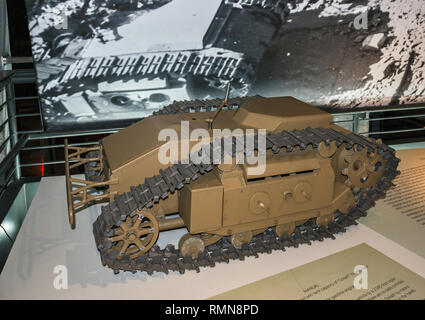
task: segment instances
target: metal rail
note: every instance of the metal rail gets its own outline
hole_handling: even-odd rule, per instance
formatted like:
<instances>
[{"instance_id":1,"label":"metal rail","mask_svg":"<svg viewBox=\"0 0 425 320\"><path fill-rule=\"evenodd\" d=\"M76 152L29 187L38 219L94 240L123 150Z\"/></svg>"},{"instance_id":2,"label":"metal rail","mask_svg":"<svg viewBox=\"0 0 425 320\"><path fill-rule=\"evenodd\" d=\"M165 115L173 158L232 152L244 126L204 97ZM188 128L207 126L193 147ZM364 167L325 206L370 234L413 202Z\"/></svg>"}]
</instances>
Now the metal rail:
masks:
<instances>
[{"instance_id":1,"label":"metal rail","mask_svg":"<svg viewBox=\"0 0 425 320\"><path fill-rule=\"evenodd\" d=\"M16 170L20 170L20 166L16 166L16 160L19 156L21 150L28 140L28 136L24 134L17 142L7 154L6 156L0 164L0 183L1 181L0 196L12 180L12 179L15 174L16 181L20 179L16 177ZM12 167L13 162L15 165Z\"/></svg>"},{"instance_id":2,"label":"metal rail","mask_svg":"<svg viewBox=\"0 0 425 320\"><path fill-rule=\"evenodd\" d=\"M25 135L18 140L17 131L17 125L15 115L16 108L14 100L14 91L12 81L13 71L0 71L0 92L1 94L5 93L5 101L0 106L0 111L4 113L4 107L6 111L4 114L4 120L0 125L0 133L4 138L0 146L0 152L6 150L6 154L1 163L0 164L0 193L2 193L12 180L12 179L19 180L21 176L19 157L19 152L25 144L27 140L27 136ZM12 170L13 174L10 174L10 170L11 162L15 162Z\"/></svg>"}]
</instances>

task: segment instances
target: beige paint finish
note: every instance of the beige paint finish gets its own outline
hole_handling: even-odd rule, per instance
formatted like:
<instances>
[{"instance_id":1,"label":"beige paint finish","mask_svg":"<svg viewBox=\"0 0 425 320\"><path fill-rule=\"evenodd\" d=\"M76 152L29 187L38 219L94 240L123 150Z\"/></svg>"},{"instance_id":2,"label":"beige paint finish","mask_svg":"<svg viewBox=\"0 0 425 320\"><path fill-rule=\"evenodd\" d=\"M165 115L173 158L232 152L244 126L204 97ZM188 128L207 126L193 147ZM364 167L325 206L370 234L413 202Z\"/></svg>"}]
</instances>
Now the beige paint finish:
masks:
<instances>
[{"instance_id":1,"label":"beige paint finish","mask_svg":"<svg viewBox=\"0 0 425 320\"><path fill-rule=\"evenodd\" d=\"M323 157L310 147L302 151L296 148L293 152L274 154L268 150L266 171L262 175L252 176L248 175L249 164L215 168L213 174L202 176L154 207L154 215L158 217L179 212L185 225L191 234L209 233L221 235L229 235L287 223L300 223L310 218L328 215L340 207L345 200L347 187L335 183L335 163L329 158ZM243 129L264 129L268 132L278 132L285 130L303 129L307 127L331 127L337 130L346 131L338 126L330 125L331 115L325 112L291 97L279 98L256 98L248 100L237 110L223 110L217 114L213 112L187 113L154 116L146 118L119 132L102 139L101 143L104 154L105 167L110 168L108 178L117 180L119 184L111 185L110 191L118 193L128 192L131 186L136 186L144 182L146 177L157 175L160 169L164 169L170 164L161 164L158 160L159 149L166 143L177 145L179 151L177 161L187 157L180 152L183 141L189 143L191 153L195 144L200 149L199 141L182 140L181 121L189 121L188 134L199 128L207 130L209 126L208 120L214 117L213 129ZM180 139L174 142L157 140L160 132L164 128L174 129ZM214 138L211 129L209 143Z\"/></svg>"},{"instance_id":2,"label":"beige paint finish","mask_svg":"<svg viewBox=\"0 0 425 320\"><path fill-rule=\"evenodd\" d=\"M251 99L245 102L242 108L237 111L234 117L235 121L244 127L265 128L271 132L278 132L285 130L303 129L308 126L313 127L328 127L331 119L330 114L317 108L303 102L292 97L277 97L275 98L259 98Z\"/></svg>"},{"instance_id":3,"label":"beige paint finish","mask_svg":"<svg viewBox=\"0 0 425 320\"><path fill-rule=\"evenodd\" d=\"M179 204L179 212L185 224L191 233L197 233L213 231L222 227L222 219L223 187L215 175L211 174L198 177L197 184L190 184L185 188L180 191Z\"/></svg>"},{"instance_id":4,"label":"beige paint finish","mask_svg":"<svg viewBox=\"0 0 425 320\"><path fill-rule=\"evenodd\" d=\"M330 127L330 114L290 97L282 97L278 98L257 98L248 100L237 111L231 110L222 110L213 125L215 129L264 129L270 132L285 130L302 129L308 127ZM146 118L116 133L102 139L101 141L112 172L132 161L156 149L166 142L158 141L158 136L161 130L165 128L174 129L181 137L181 121L189 121L189 131L200 128L208 130L207 119L213 116L214 112L202 112L198 113L188 113L172 115L163 115Z\"/></svg>"}]
</instances>

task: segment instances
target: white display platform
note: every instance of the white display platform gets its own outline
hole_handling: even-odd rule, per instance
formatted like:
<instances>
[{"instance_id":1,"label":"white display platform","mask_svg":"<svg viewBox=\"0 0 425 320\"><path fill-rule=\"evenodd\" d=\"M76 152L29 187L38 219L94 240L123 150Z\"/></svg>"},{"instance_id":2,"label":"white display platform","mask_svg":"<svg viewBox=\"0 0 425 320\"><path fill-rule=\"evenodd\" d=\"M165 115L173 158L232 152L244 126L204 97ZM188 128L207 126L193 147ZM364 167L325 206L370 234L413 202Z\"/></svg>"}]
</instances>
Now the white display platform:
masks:
<instances>
[{"instance_id":1,"label":"white display platform","mask_svg":"<svg viewBox=\"0 0 425 320\"><path fill-rule=\"evenodd\" d=\"M92 233L92 224L100 211L100 206L88 208L76 216L77 227L74 231L70 229L67 218L65 184L65 177L49 177L42 180L1 275L0 276L0 299L205 299L226 291L304 264L365 242L376 249L425 278L425 259L417 255L362 225L350 227L346 233L337 235L336 240L315 241L311 246L303 245L298 248L289 248L285 252L275 251L271 254L261 254L258 259L248 258L244 261L232 261L228 264L222 263L213 268L201 268L201 272L189 271L182 275L175 271L167 275L160 273L155 273L151 276L141 272L133 274L127 272L114 275L111 269L102 266ZM56 276L53 269L58 265L65 265L68 270L68 290L55 290L53 283ZM176 245L179 238L186 231L182 229L162 233L159 240L161 246L170 241Z\"/></svg>"}]
</instances>

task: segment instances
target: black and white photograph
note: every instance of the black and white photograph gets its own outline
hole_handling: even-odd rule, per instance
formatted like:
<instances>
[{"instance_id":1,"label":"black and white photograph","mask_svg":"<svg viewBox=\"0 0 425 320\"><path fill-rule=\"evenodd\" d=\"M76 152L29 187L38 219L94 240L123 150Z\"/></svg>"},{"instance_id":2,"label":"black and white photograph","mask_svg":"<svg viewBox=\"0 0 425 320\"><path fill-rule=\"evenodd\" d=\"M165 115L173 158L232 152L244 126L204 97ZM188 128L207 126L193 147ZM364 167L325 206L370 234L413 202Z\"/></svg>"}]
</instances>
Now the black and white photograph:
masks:
<instances>
[{"instance_id":1,"label":"black and white photograph","mask_svg":"<svg viewBox=\"0 0 425 320\"><path fill-rule=\"evenodd\" d=\"M147 116L174 101L223 97L227 82L231 80L231 96L292 96L318 106L337 108L349 108L420 103L425 101L425 9L422 0L371 0L357 1L335 0L104 0L26 0L28 19L44 121L47 130L66 130L72 128L94 128L121 127Z\"/></svg>"}]
</instances>

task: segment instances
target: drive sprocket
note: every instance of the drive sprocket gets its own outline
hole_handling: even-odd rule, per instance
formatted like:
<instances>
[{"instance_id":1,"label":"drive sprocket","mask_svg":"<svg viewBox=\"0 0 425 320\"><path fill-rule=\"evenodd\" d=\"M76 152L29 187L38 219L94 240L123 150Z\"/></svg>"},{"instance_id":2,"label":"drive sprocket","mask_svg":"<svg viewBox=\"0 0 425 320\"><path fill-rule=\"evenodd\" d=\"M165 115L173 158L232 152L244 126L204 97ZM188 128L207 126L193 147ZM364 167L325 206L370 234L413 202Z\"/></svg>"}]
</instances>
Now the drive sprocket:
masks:
<instances>
[{"instance_id":1,"label":"drive sprocket","mask_svg":"<svg viewBox=\"0 0 425 320\"><path fill-rule=\"evenodd\" d=\"M362 148L357 145L356 147L348 150L346 148L339 156L343 158L344 166L340 173L347 177L345 184L356 189L367 189L376 184L382 176L386 161L383 156L383 153L376 149L372 153L366 148Z\"/></svg>"}]
</instances>

